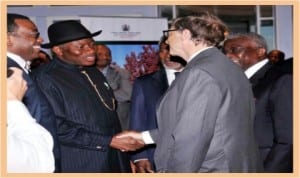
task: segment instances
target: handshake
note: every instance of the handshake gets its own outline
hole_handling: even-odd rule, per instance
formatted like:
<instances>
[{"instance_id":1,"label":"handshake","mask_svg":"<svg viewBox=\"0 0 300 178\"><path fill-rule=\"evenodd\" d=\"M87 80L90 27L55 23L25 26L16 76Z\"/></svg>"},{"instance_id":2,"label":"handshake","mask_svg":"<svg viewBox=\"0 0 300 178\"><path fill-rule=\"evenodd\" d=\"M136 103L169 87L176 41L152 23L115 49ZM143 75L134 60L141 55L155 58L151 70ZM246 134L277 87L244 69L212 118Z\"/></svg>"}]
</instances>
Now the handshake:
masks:
<instances>
[{"instance_id":1,"label":"handshake","mask_svg":"<svg viewBox=\"0 0 300 178\"><path fill-rule=\"evenodd\" d=\"M145 146L145 144L143 140L142 135L140 132L132 131L124 131L116 135L114 135L110 144L111 147L121 150L122 152L135 151Z\"/></svg>"}]
</instances>

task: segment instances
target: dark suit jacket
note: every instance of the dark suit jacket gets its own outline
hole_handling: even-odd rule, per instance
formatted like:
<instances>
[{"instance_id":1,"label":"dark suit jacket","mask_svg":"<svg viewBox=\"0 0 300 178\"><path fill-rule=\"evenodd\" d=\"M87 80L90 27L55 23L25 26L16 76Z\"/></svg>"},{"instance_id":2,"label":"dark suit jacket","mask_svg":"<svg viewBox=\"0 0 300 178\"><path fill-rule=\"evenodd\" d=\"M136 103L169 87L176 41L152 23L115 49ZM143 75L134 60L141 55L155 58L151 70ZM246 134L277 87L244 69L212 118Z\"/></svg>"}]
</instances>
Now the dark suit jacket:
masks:
<instances>
[{"instance_id":1,"label":"dark suit jacket","mask_svg":"<svg viewBox=\"0 0 300 178\"><path fill-rule=\"evenodd\" d=\"M95 67L80 68L79 66L68 64L58 59L54 58L50 64L43 66L37 75L37 83L41 88L54 110L58 127L58 132L59 142L61 149L62 172L88 172L92 173L107 172L130 172L129 157L124 153L110 147L111 137L122 130L115 110L108 109L105 104L112 107L113 92L102 73ZM86 71L97 88L100 95L98 95L95 89L84 74L81 73L82 69Z\"/></svg>"},{"instance_id":2,"label":"dark suit jacket","mask_svg":"<svg viewBox=\"0 0 300 178\"><path fill-rule=\"evenodd\" d=\"M30 113L37 121L40 124L50 132L53 138L54 143L53 154L54 152L55 162L55 172L60 172L60 149L58 143L57 131L56 124L55 116L53 115L53 111L50 105L41 91L33 80L16 62L9 58L7 58L7 67L15 67L19 68L24 71L23 72L23 76L24 80L26 80L28 88L22 101L26 106Z\"/></svg>"},{"instance_id":3,"label":"dark suit jacket","mask_svg":"<svg viewBox=\"0 0 300 178\"><path fill-rule=\"evenodd\" d=\"M157 111L158 129L149 131L156 144L156 148L154 157L156 166L158 172L261 172L262 165L259 159L259 153L253 130L254 118L255 113L253 96L250 84L243 71L216 48L210 48L200 53L192 59L168 89L161 101Z\"/></svg>"},{"instance_id":4,"label":"dark suit jacket","mask_svg":"<svg viewBox=\"0 0 300 178\"><path fill-rule=\"evenodd\" d=\"M131 109L130 114L131 112L130 123L130 129L134 130L141 131L149 130L157 128L156 113L156 107L162 95L164 94L168 87L168 83L166 74L163 66L160 70L154 73L143 76L136 79L133 86L133 90L131 102ZM135 160L139 159L146 158L152 163L153 168L155 168L154 163L154 155L155 145L150 145L136 152L132 153L131 160Z\"/></svg>"},{"instance_id":5,"label":"dark suit jacket","mask_svg":"<svg viewBox=\"0 0 300 178\"><path fill-rule=\"evenodd\" d=\"M255 132L258 142L262 159L264 162L264 167L266 172L293 172L293 136L292 138L293 130L293 106L292 75L289 70L281 70L280 66L273 66L269 63L266 64L250 78L255 99L256 108L255 127Z\"/></svg>"}]
</instances>

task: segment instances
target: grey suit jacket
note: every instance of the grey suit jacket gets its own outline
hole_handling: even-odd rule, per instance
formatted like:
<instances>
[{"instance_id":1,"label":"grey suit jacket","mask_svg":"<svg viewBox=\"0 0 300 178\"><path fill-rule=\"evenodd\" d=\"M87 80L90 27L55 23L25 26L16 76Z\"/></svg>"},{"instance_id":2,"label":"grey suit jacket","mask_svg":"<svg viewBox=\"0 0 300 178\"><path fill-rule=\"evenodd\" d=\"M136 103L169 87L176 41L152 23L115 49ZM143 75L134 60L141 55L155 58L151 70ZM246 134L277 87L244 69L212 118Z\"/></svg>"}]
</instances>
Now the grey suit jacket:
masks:
<instances>
[{"instance_id":1,"label":"grey suit jacket","mask_svg":"<svg viewBox=\"0 0 300 178\"><path fill-rule=\"evenodd\" d=\"M111 67L109 67L107 71L106 78L108 82L113 90L117 101L117 111L119 119L121 123L122 130L128 130L129 126L129 118L130 106L130 102L132 91L132 85L129 80L130 76L130 72L125 69L121 69L123 68L116 69Z\"/></svg>"},{"instance_id":2,"label":"grey suit jacket","mask_svg":"<svg viewBox=\"0 0 300 178\"><path fill-rule=\"evenodd\" d=\"M155 162L158 172L261 172L262 166L259 157L257 144L254 138L253 126L255 110L253 96L249 82L241 69L227 58L216 48L211 48L202 52L192 59L168 89L157 110L158 129L149 132L157 145L155 153Z\"/></svg>"}]
</instances>

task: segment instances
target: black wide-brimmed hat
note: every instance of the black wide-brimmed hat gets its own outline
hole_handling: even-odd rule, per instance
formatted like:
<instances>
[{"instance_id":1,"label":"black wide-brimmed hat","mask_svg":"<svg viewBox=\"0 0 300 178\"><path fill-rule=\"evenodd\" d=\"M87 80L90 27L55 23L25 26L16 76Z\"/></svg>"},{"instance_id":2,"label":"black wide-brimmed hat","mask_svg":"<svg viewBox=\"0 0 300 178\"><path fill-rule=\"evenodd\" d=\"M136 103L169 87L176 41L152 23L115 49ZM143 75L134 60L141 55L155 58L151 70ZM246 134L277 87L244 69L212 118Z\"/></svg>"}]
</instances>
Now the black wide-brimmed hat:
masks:
<instances>
[{"instance_id":1,"label":"black wide-brimmed hat","mask_svg":"<svg viewBox=\"0 0 300 178\"><path fill-rule=\"evenodd\" d=\"M94 33L92 33L85 28L79 21L73 20L64 20L66 21L61 21L51 24L48 29L48 33L49 43L43 44L40 46L43 48L52 48L53 46L69 42L86 38L90 38L98 35L103 31L101 30L100 30Z\"/></svg>"}]
</instances>

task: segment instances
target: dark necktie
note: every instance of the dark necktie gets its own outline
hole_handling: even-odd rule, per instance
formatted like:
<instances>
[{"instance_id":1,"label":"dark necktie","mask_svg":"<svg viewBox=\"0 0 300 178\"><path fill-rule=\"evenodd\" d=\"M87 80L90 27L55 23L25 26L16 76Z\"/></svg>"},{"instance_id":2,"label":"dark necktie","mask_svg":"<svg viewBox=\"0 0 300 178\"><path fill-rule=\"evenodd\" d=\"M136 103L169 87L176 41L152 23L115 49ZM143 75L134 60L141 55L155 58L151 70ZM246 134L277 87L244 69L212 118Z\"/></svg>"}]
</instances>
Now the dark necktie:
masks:
<instances>
[{"instance_id":1,"label":"dark necktie","mask_svg":"<svg viewBox=\"0 0 300 178\"><path fill-rule=\"evenodd\" d=\"M174 72L175 76L176 79L179 75L181 73L179 72Z\"/></svg>"}]
</instances>

